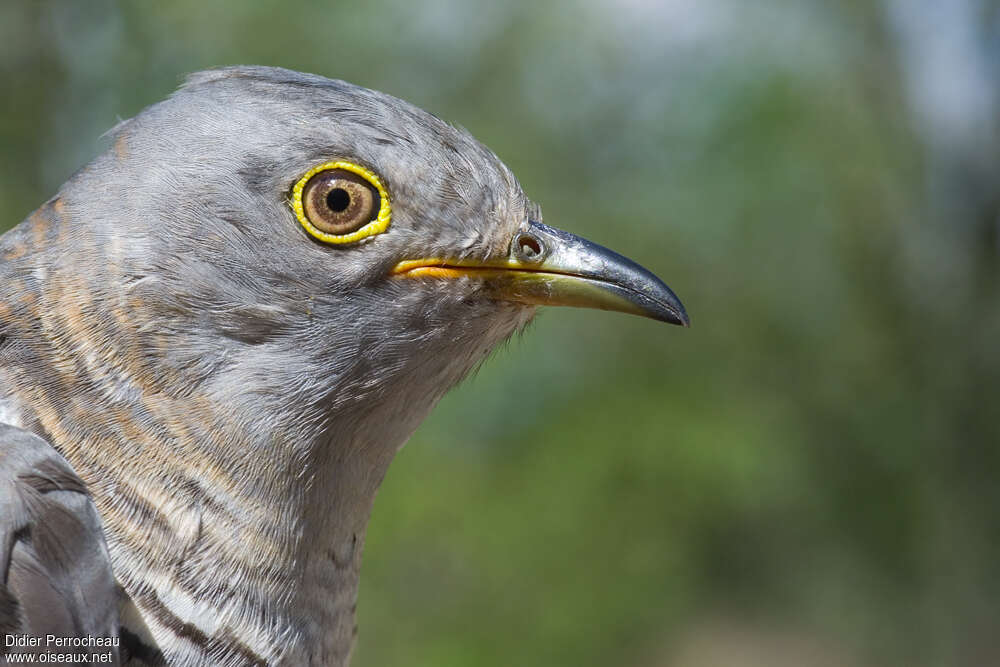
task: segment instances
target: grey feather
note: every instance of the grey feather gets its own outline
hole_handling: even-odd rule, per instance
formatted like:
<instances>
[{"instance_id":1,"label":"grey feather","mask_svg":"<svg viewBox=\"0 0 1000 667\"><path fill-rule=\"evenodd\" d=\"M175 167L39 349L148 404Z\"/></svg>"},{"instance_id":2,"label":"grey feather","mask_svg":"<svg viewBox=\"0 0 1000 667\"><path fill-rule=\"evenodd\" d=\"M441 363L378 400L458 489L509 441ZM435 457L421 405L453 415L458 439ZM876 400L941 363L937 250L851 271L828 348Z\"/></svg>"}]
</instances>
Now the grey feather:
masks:
<instances>
[{"instance_id":1,"label":"grey feather","mask_svg":"<svg viewBox=\"0 0 1000 667\"><path fill-rule=\"evenodd\" d=\"M99 637L116 641L118 636L118 599L100 519L83 483L61 456L37 435L0 423L0 562L4 580L0 587L0 631L5 635L55 636L84 639ZM67 648L63 646L11 647L4 642L3 652L51 653L98 652L102 649ZM117 646L106 649L118 665Z\"/></svg>"},{"instance_id":2,"label":"grey feather","mask_svg":"<svg viewBox=\"0 0 1000 667\"><path fill-rule=\"evenodd\" d=\"M339 81L272 68L238 67L194 74L177 93L110 131L111 148L67 181L53 199L0 240L0 353L0 400L15 406L25 429L48 437L79 474L101 482L91 490L104 520L114 573L125 594L121 617L134 661L176 664L345 664L351 651L361 548L375 490L393 456L442 395L480 363L493 347L530 320L534 308L491 300L474 281L397 283L383 278L394 264L411 256L488 257L506 253L512 235L536 210L496 156L466 132L396 98ZM287 199L297 177L319 162L348 158L379 173L392 197L392 231L351 246L333 247L313 241L295 221Z\"/></svg>"}]
</instances>

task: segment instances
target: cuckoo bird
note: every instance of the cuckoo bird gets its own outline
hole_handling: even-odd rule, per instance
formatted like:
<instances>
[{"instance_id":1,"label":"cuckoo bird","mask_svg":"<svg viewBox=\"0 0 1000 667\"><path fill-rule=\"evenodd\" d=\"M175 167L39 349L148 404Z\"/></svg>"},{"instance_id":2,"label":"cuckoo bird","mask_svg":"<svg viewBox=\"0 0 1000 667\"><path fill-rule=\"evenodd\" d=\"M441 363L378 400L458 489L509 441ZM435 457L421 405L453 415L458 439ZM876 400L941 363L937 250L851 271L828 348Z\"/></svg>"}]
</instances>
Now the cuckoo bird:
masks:
<instances>
[{"instance_id":1,"label":"cuckoo bird","mask_svg":"<svg viewBox=\"0 0 1000 667\"><path fill-rule=\"evenodd\" d=\"M343 82L274 68L236 67L193 74L176 93L111 130L108 150L72 176L56 195L0 239L0 522L3 575L0 614L5 653L103 651L122 665L347 664L351 651L362 545L374 495L392 458L443 394L530 320L538 305L570 305L622 311L687 326L687 315L674 293L653 274L618 254L546 224L509 169L470 134L394 97Z\"/></svg>"}]
</instances>

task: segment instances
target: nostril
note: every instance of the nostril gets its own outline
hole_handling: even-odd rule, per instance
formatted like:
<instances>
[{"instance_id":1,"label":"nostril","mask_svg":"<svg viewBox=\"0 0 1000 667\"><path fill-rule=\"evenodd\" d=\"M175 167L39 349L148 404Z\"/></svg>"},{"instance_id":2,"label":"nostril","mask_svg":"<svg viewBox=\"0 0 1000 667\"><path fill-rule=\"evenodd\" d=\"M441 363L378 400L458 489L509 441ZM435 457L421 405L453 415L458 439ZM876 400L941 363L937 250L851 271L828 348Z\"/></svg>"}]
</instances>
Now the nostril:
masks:
<instances>
[{"instance_id":1,"label":"nostril","mask_svg":"<svg viewBox=\"0 0 1000 667\"><path fill-rule=\"evenodd\" d=\"M544 253L544 247L540 241L531 234L521 233L515 239L514 247L515 253L519 258L529 261L539 261L542 257Z\"/></svg>"}]
</instances>

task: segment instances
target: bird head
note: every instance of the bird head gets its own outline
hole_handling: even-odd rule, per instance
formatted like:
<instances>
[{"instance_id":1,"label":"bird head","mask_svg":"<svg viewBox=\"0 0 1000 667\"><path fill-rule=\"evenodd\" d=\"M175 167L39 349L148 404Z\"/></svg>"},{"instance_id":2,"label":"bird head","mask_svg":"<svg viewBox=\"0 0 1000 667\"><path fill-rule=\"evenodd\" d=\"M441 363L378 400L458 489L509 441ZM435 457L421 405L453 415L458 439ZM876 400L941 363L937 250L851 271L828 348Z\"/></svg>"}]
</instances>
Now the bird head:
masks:
<instances>
[{"instance_id":1,"label":"bird head","mask_svg":"<svg viewBox=\"0 0 1000 667\"><path fill-rule=\"evenodd\" d=\"M531 318L537 305L574 305L624 311L686 326L685 310L671 290L650 272L609 250L541 223L541 210L527 198L511 171L489 150L464 131L394 97L338 81L272 68L239 67L194 74L178 92L113 130L113 147L70 181L59 195L64 211L86 211L86 224L71 227L76 257L94 267L93 291L129 305L128 328L146 334L143 357L160 363L154 375L172 378L165 386L185 392L204 386L226 405L273 408L269 414L286 414L288 404L308 408L306 423L321 426L358 408L392 400L396 417L420 413L404 420L407 434L435 401L501 342Z\"/></svg>"}]
</instances>

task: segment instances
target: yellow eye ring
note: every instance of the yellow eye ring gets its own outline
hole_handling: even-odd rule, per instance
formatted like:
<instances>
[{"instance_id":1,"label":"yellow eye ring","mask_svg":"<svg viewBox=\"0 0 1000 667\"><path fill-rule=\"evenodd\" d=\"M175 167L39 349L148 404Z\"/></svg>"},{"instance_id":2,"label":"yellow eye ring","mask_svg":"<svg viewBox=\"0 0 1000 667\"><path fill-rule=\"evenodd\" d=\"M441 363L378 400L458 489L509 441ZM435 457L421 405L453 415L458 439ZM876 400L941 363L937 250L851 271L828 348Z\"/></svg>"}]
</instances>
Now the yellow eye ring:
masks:
<instances>
[{"instance_id":1,"label":"yellow eye ring","mask_svg":"<svg viewBox=\"0 0 1000 667\"><path fill-rule=\"evenodd\" d=\"M317 165L305 173L294 185L290 204L299 222L312 237L324 242L334 244L348 244L382 233L388 228L391 220L391 207L388 193L378 176L373 172L363 167L347 161L334 161ZM380 199L379 211L371 221L352 232L341 234L328 233L315 226L308 218L303 200L303 191L307 183L315 176L329 170L343 170L355 174L363 179L377 191Z\"/></svg>"}]
</instances>

